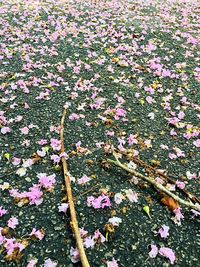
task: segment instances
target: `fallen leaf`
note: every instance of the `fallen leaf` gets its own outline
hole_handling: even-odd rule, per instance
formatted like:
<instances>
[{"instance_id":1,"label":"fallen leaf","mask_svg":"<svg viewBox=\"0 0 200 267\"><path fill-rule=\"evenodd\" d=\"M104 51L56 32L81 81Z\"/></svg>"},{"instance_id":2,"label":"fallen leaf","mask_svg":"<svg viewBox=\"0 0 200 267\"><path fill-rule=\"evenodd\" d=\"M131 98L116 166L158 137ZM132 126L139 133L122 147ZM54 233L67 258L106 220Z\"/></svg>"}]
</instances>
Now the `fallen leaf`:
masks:
<instances>
[{"instance_id":1,"label":"fallen leaf","mask_svg":"<svg viewBox=\"0 0 200 267\"><path fill-rule=\"evenodd\" d=\"M8 160L9 162L10 158L10 154L8 153L4 153L4 158Z\"/></svg>"},{"instance_id":2,"label":"fallen leaf","mask_svg":"<svg viewBox=\"0 0 200 267\"><path fill-rule=\"evenodd\" d=\"M167 196L165 196L161 199L161 203L168 207L168 209L172 211L178 208L179 208L179 204L172 198Z\"/></svg>"},{"instance_id":3,"label":"fallen leaf","mask_svg":"<svg viewBox=\"0 0 200 267\"><path fill-rule=\"evenodd\" d=\"M150 219L151 219L150 210L149 206L144 206L143 209L143 211L147 214Z\"/></svg>"}]
</instances>

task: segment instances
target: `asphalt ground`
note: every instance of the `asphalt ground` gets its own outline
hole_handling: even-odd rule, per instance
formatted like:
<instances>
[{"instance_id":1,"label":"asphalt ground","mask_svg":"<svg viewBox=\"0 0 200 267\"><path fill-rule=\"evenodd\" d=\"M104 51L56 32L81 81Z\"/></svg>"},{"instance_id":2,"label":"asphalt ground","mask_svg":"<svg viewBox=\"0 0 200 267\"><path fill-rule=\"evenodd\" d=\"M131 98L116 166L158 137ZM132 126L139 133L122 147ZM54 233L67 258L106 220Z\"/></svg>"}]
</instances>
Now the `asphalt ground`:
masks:
<instances>
[{"instance_id":1,"label":"asphalt ground","mask_svg":"<svg viewBox=\"0 0 200 267\"><path fill-rule=\"evenodd\" d=\"M59 211L60 203L66 203L64 183L61 167L52 160L52 155L59 155L59 144L55 145L51 139L59 139L59 127L64 105L68 106L65 124L65 146L69 171L72 176L72 187L79 226L87 232L83 239L92 238L85 251L91 266L171 266L169 258L158 255L153 259L149 255L152 246L171 248L175 255L174 267L199 266L199 218L185 207L181 206L184 217L178 224L173 221L174 214L160 202L162 194L146 183L133 177L119 168L107 165L106 158L114 159L109 149L114 146L122 156L122 162L130 164L131 159L139 158L147 164L160 170L176 181L182 182L186 189L199 197L200 138L199 133L200 104L199 81L199 46L198 13L199 3L195 1L136 1L132 2L106 1L68 1L7 1L0 1L0 178L0 225L1 229L0 266L58 266L62 267L81 266L79 262L73 264L70 252L71 247L76 248L75 240L70 228L69 210L65 213ZM110 204L104 207L95 208L87 203L88 197L98 198L103 195L109 198ZM121 222L110 233L105 226L112 217L120 218ZM37 176L41 174L55 175L55 180L44 186ZM169 226L169 236L163 239L158 232L163 225ZM28 199L27 194L35 184L41 197L33 193ZM30 234L34 228L45 235L41 238ZM94 232L98 230L107 239L93 238ZM177 185L174 192L182 198L187 199ZM136 170L144 174L149 175L144 167L137 165ZM8 242L22 244L22 252L16 244L15 250ZM8 224L11 217L18 219L18 224ZM146 205L150 208L150 219L143 209ZM14 189L25 194L13 196ZM30 265L31 260L35 261L35 265ZM118 195L122 202L116 200ZM2 209L8 211L3 215ZM127 189L132 196L128 197Z\"/></svg>"}]
</instances>

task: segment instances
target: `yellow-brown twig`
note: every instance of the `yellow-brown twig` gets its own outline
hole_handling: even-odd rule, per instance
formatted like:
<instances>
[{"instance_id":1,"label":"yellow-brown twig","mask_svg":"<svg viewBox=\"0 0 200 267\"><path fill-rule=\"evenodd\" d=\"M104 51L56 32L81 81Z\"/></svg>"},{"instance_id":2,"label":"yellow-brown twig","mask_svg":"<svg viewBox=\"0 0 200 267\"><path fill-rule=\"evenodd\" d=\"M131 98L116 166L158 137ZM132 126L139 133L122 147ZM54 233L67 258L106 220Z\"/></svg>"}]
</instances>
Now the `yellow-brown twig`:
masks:
<instances>
[{"instance_id":1,"label":"yellow-brown twig","mask_svg":"<svg viewBox=\"0 0 200 267\"><path fill-rule=\"evenodd\" d=\"M73 198L69 173L66 159L63 157L61 158L62 162L64 177L66 190L70 213L71 219L71 226L75 236L77 245L79 251L80 257L81 262L83 267L88 267L90 266L87 258L80 233L76 216L75 208ZM63 153L65 152L64 141L64 123L67 111L65 107L64 109L61 121L60 139L61 141L61 153Z\"/></svg>"}]
</instances>

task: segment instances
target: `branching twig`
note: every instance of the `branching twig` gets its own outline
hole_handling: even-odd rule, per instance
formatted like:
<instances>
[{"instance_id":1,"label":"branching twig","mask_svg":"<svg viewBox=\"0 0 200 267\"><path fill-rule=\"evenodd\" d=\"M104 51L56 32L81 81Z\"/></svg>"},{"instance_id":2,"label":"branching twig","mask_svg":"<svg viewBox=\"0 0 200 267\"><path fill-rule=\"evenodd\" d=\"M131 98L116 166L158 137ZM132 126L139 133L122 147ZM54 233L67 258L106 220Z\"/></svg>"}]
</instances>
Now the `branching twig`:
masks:
<instances>
[{"instance_id":1,"label":"branching twig","mask_svg":"<svg viewBox=\"0 0 200 267\"><path fill-rule=\"evenodd\" d=\"M198 210L196 211L200 212L200 205L197 204L195 205L191 202L186 201L182 199L173 193L171 192L162 185L156 182L153 177L148 176L144 176L144 175L136 171L129 168L124 164L121 163L117 158L113 152L113 154L116 160L107 159L108 162L113 164L123 169L137 177L142 179L153 185L155 187L161 191L165 193L181 204L188 207L188 208Z\"/></svg>"},{"instance_id":2,"label":"branching twig","mask_svg":"<svg viewBox=\"0 0 200 267\"><path fill-rule=\"evenodd\" d=\"M157 174L166 180L170 181L172 184L176 184L176 181L170 177L164 174L158 170L149 165L140 159L136 158L132 158L133 162L140 165L141 166L142 166L147 169L149 169L156 174ZM192 193L185 189L181 189L182 192L189 198L193 201L199 203L200 203L200 199Z\"/></svg>"},{"instance_id":3,"label":"branching twig","mask_svg":"<svg viewBox=\"0 0 200 267\"><path fill-rule=\"evenodd\" d=\"M80 257L81 262L83 267L88 267L90 266L87 258L83 244L78 225L78 221L77 221L74 203L73 198L69 173L67 163L65 158L63 157L61 158L62 162L63 169L65 184L70 211L71 221L71 226L76 238L77 246L79 251ZM66 108L64 108L64 109L61 121L60 139L61 141L61 153L63 153L65 152L64 141L64 124L66 113Z\"/></svg>"},{"instance_id":4,"label":"branching twig","mask_svg":"<svg viewBox=\"0 0 200 267\"><path fill-rule=\"evenodd\" d=\"M97 184L93 186L89 189L79 195L79 197L84 195L92 191L100 185L98 184Z\"/></svg>"}]
</instances>

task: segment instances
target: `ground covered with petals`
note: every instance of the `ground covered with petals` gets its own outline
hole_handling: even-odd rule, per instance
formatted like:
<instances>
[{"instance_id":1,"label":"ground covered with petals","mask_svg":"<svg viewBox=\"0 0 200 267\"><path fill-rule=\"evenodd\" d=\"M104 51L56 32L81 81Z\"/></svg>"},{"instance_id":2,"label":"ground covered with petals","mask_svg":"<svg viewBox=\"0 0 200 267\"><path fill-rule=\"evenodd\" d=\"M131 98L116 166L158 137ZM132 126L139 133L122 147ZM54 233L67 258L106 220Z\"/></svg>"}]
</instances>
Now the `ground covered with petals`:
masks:
<instances>
[{"instance_id":1,"label":"ground covered with petals","mask_svg":"<svg viewBox=\"0 0 200 267\"><path fill-rule=\"evenodd\" d=\"M127 164L130 169L134 169L146 175L153 175L156 181L186 200L184 189L199 197L200 97L199 85L200 81L199 50L199 3L195 0L139 1L101 1L5 0L0 3L0 171L0 266L41 266L52 267L81 266L75 240L70 227L69 207L67 202L61 163L62 156L67 159L75 205L81 234L89 261L91 266L111 267L146 266L198 266L199 258L198 233L199 223L198 212L179 205L145 182L107 163L107 158L113 159L113 146L121 161ZM65 152L61 154L60 123L64 107L68 109L65 124ZM163 174L172 178L176 184L164 181Z\"/></svg>"}]
</instances>

